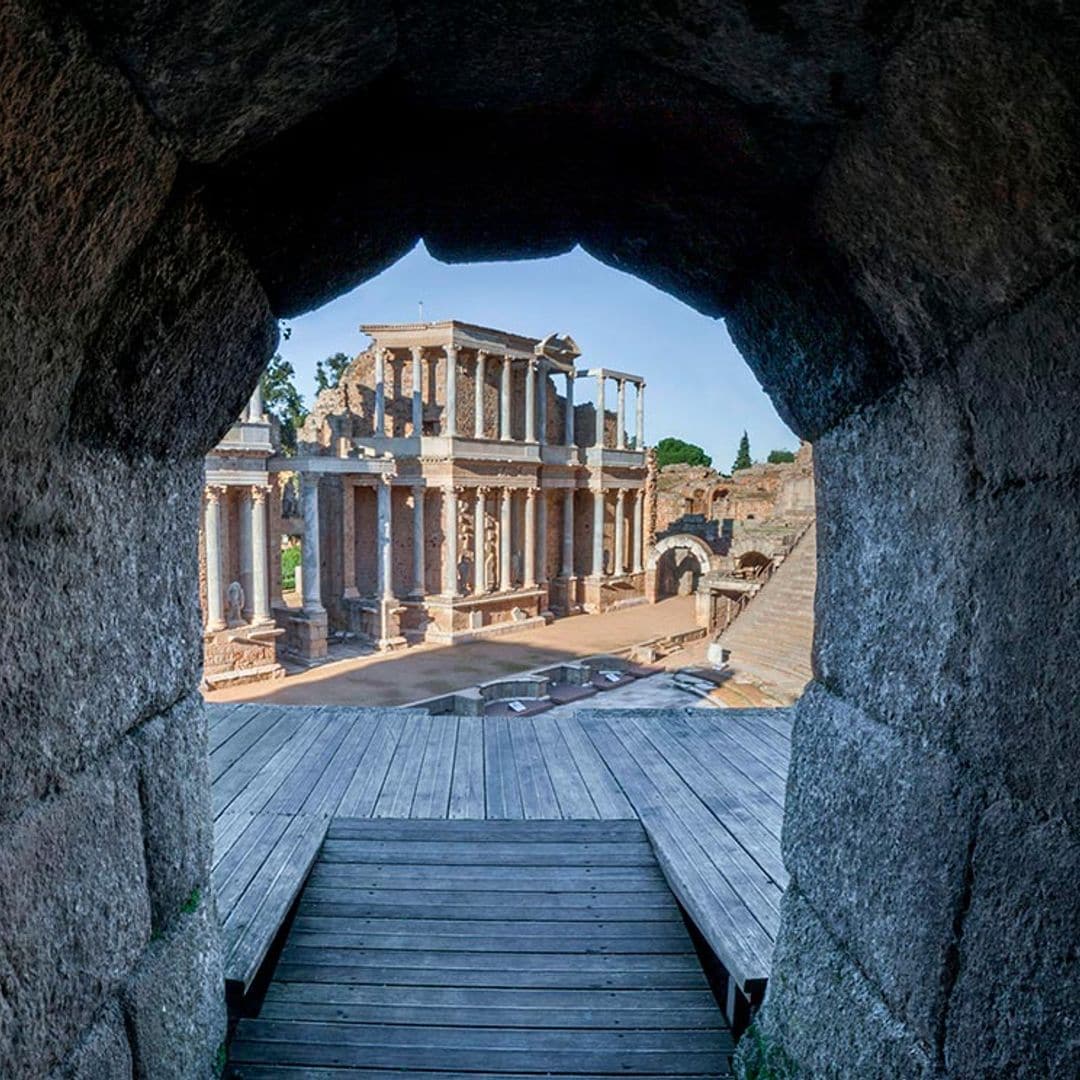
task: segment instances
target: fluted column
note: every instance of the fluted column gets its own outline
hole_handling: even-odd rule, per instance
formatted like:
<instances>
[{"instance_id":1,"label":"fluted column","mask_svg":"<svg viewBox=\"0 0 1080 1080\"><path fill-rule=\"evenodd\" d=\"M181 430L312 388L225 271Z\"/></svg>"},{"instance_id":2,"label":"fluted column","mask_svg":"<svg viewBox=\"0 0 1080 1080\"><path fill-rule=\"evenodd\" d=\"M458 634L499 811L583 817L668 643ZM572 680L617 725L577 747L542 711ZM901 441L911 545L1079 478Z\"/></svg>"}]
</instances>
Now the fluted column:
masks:
<instances>
[{"instance_id":1,"label":"fluted column","mask_svg":"<svg viewBox=\"0 0 1080 1080\"><path fill-rule=\"evenodd\" d=\"M303 610L307 613L318 614L325 610L321 604L318 475L306 474L302 478L302 508L304 524L304 533L302 545L302 564Z\"/></svg>"},{"instance_id":2,"label":"fluted column","mask_svg":"<svg viewBox=\"0 0 1080 1080\"><path fill-rule=\"evenodd\" d=\"M250 619L252 607L252 577L253 559L252 536L252 489L246 486L239 491L240 504L238 518L239 580L245 597L241 614L244 619Z\"/></svg>"},{"instance_id":3,"label":"fluted column","mask_svg":"<svg viewBox=\"0 0 1080 1080\"><path fill-rule=\"evenodd\" d=\"M348 599L358 597L356 572L355 507L356 488L352 479L346 475L342 480L342 555L343 577L343 597Z\"/></svg>"},{"instance_id":4,"label":"fluted column","mask_svg":"<svg viewBox=\"0 0 1080 1080\"><path fill-rule=\"evenodd\" d=\"M501 381L501 395L499 426L499 438L503 441L509 441L512 437L511 415L512 401L512 364L510 356L504 356L502 360Z\"/></svg>"},{"instance_id":5,"label":"fluted column","mask_svg":"<svg viewBox=\"0 0 1080 1080\"><path fill-rule=\"evenodd\" d=\"M248 419L255 422L261 421L265 414L264 410L263 393L262 375L260 375L248 403Z\"/></svg>"},{"instance_id":6,"label":"fluted column","mask_svg":"<svg viewBox=\"0 0 1080 1080\"><path fill-rule=\"evenodd\" d=\"M392 553L392 489L389 478L384 475L377 479L377 592L381 599L389 599L393 597Z\"/></svg>"},{"instance_id":7,"label":"fluted column","mask_svg":"<svg viewBox=\"0 0 1080 1080\"><path fill-rule=\"evenodd\" d=\"M423 427L423 348L419 346L412 346L411 350L412 360L412 416L413 436L418 437L422 435Z\"/></svg>"},{"instance_id":8,"label":"fluted column","mask_svg":"<svg viewBox=\"0 0 1080 1080\"><path fill-rule=\"evenodd\" d=\"M381 436L385 434L385 370L386 350L377 349L375 359L375 397L374 436Z\"/></svg>"},{"instance_id":9,"label":"fluted column","mask_svg":"<svg viewBox=\"0 0 1080 1080\"><path fill-rule=\"evenodd\" d=\"M444 511L444 520L443 524L444 542L443 590L445 595L453 597L458 595L458 493L455 487L447 487L443 489Z\"/></svg>"},{"instance_id":10,"label":"fluted column","mask_svg":"<svg viewBox=\"0 0 1080 1080\"><path fill-rule=\"evenodd\" d=\"M446 422L444 430L444 434L450 437L457 437L457 363L458 347L452 344L445 347L447 363L446 390Z\"/></svg>"},{"instance_id":11,"label":"fluted column","mask_svg":"<svg viewBox=\"0 0 1080 1080\"><path fill-rule=\"evenodd\" d=\"M530 360L525 364L525 442L532 443L536 438L536 430L535 378L536 374L535 362Z\"/></svg>"},{"instance_id":12,"label":"fluted column","mask_svg":"<svg viewBox=\"0 0 1080 1080\"><path fill-rule=\"evenodd\" d=\"M573 372L566 372L566 401L564 425L564 442L566 446L573 446L575 442L575 421L574 388L575 377Z\"/></svg>"},{"instance_id":13,"label":"fluted column","mask_svg":"<svg viewBox=\"0 0 1080 1080\"><path fill-rule=\"evenodd\" d=\"M425 546L425 528L424 513L425 487L421 485L414 485L412 489L413 505L413 591L414 595L423 597L426 593Z\"/></svg>"},{"instance_id":14,"label":"fluted column","mask_svg":"<svg viewBox=\"0 0 1080 1080\"><path fill-rule=\"evenodd\" d=\"M605 393L606 375L600 374L597 378L596 417L596 428L594 446L600 448L604 447L605 423Z\"/></svg>"},{"instance_id":15,"label":"fluted column","mask_svg":"<svg viewBox=\"0 0 1080 1080\"><path fill-rule=\"evenodd\" d=\"M267 524L267 488L259 486L252 490L251 512L252 516L251 527L253 555L252 572L252 601L253 621L257 623L270 620Z\"/></svg>"},{"instance_id":16,"label":"fluted column","mask_svg":"<svg viewBox=\"0 0 1080 1080\"><path fill-rule=\"evenodd\" d=\"M511 566L512 549L511 540L512 518L511 488L502 488L501 493L500 516L500 549L499 570L500 590L504 592L512 589Z\"/></svg>"},{"instance_id":17,"label":"fluted column","mask_svg":"<svg viewBox=\"0 0 1080 1080\"><path fill-rule=\"evenodd\" d=\"M633 532L633 549L632 564L634 573L640 573L643 568L643 545L644 489L639 489L635 492L634 507Z\"/></svg>"},{"instance_id":18,"label":"fluted column","mask_svg":"<svg viewBox=\"0 0 1080 1080\"><path fill-rule=\"evenodd\" d=\"M545 584L548 580L548 499L547 492L541 488L537 495L537 520L536 525L538 536L537 567L537 584Z\"/></svg>"},{"instance_id":19,"label":"fluted column","mask_svg":"<svg viewBox=\"0 0 1080 1080\"><path fill-rule=\"evenodd\" d=\"M574 515L574 501L575 493L573 488L564 489L563 502L563 520L561 565L561 577L569 578L574 576L574 532L575 528Z\"/></svg>"},{"instance_id":20,"label":"fluted column","mask_svg":"<svg viewBox=\"0 0 1080 1080\"><path fill-rule=\"evenodd\" d=\"M475 491L474 522L474 595L481 595L487 592L490 584L487 579L485 563L486 555L486 489L478 486Z\"/></svg>"},{"instance_id":21,"label":"fluted column","mask_svg":"<svg viewBox=\"0 0 1080 1080\"><path fill-rule=\"evenodd\" d=\"M636 405L636 438L635 449L640 451L644 449L644 397L645 383L642 381L637 384Z\"/></svg>"},{"instance_id":22,"label":"fluted column","mask_svg":"<svg viewBox=\"0 0 1080 1080\"><path fill-rule=\"evenodd\" d=\"M523 587L527 589L535 588L537 583L536 578L536 493L535 489L529 488L525 494Z\"/></svg>"},{"instance_id":23,"label":"fluted column","mask_svg":"<svg viewBox=\"0 0 1080 1080\"><path fill-rule=\"evenodd\" d=\"M223 597L220 530L221 522L220 499L225 490L223 487L214 486L206 488L206 502L204 516L204 543L206 562L206 628L210 631L222 630L226 626L223 614Z\"/></svg>"},{"instance_id":24,"label":"fluted column","mask_svg":"<svg viewBox=\"0 0 1080 1080\"><path fill-rule=\"evenodd\" d=\"M536 374L538 397L537 440L540 445L545 445L547 441L548 399L547 391L548 385L546 364L541 360Z\"/></svg>"},{"instance_id":25,"label":"fluted column","mask_svg":"<svg viewBox=\"0 0 1080 1080\"><path fill-rule=\"evenodd\" d=\"M621 576L625 570L625 490L621 488L617 490L616 498L614 552L614 575Z\"/></svg>"},{"instance_id":26,"label":"fluted column","mask_svg":"<svg viewBox=\"0 0 1080 1080\"><path fill-rule=\"evenodd\" d=\"M604 506L605 496L602 489L593 491L593 538L591 575L599 578L604 572Z\"/></svg>"},{"instance_id":27,"label":"fluted column","mask_svg":"<svg viewBox=\"0 0 1080 1080\"><path fill-rule=\"evenodd\" d=\"M474 438L482 440L485 436L484 411L484 395L486 375L486 353L478 350L476 367L474 409Z\"/></svg>"},{"instance_id":28,"label":"fluted column","mask_svg":"<svg viewBox=\"0 0 1080 1080\"><path fill-rule=\"evenodd\" d=\"M616 380L617 384L617 418L616 447L621 450L625 448L625 389L626 381L620 378Z\"/></svg>"}]
</instances>

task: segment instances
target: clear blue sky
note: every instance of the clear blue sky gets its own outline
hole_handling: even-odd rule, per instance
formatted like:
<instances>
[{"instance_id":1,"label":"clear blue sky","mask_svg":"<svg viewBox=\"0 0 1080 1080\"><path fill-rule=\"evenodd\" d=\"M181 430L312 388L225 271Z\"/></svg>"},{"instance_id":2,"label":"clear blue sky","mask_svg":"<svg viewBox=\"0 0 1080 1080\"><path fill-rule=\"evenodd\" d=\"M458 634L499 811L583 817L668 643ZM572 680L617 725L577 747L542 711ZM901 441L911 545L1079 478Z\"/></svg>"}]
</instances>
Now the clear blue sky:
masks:
<instances>
[{"instance_id":1,"label":"clear blue sky","mask_svg":"<svg viewBox=\"0 0 1080 1080\"><path fill-rule=\"evenodd\" d=\"M729 471L744 427L748 431L754 460L763 460L771 448L797 448L799 442L778 415L730 339L723 321L705 317L671 296L627 274L608 268L579 249L555 258L526 261L448 265L434 260L421 244L388 270L317 310L289 321L292 333L278 351L295 366L299 389L310 407L315 391L315 362L339 351L355 356L368 344L358 328L361 323L417 321L420 300L427 322L454 318L539 338L552 332L569 333L583 350L579 367L603 366L642 375L646 380L646 442L651 446L668 434L702 446L721 470ZM577 400L591 400L592 380L580 380ZM608 386L609 408L615 392Z\"/></svg>"}]
</instances>

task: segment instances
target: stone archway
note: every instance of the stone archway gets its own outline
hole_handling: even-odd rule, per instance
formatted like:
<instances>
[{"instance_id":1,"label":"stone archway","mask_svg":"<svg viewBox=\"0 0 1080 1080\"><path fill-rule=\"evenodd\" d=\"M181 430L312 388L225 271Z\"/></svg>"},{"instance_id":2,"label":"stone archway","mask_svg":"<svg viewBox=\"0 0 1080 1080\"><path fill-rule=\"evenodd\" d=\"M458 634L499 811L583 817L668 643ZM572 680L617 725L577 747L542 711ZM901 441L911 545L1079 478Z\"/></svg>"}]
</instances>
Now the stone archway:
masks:
<instances>
[{"instance_id":1,"label":"stone archway","mask_svg":"<svg viewBox=\"0 0 1080 1080\"><path fill-rule=\"evenodd\" d=\"M695 591L698 579L712 567L712 552L700 538L691 534L673 534L658 540L649 553L646 563L645 592L649 602L654 603L667 596L688 594Z\"/></svg>"},{"instance_id":2,"label":"stone archway","mask_svg":"<svg viewBox=\"0 0 1080 1080\"><path fill-rule=\"evenodd\" d=\"M10 372L0 404L5 440L2 471L5 639L0 736L0 878L21 884L0 902L4 955L17 957L0 1056L16 1074L44 1074L109 1046L141 1076L198 1075L222 1034L214 935L208 896L206 735L198 695L195 526L202 456L239 412L276 341L276 320L311 308L375 273L422 238L447 260L548 255L576 244L726 320L734 339L785 419L815 446L822 544L814 682L801 703L785 827L788 888L761 1037L801 1075L1073 1075L1078 1064L1067 1021L1080 1010L1068 957L1075 940L1079 740L1071 669L1080 637L1072 586L1078 574L1074 430L1080 304L1077 271L1077 25L1051 5L842 6L726 4L687 17L669 4L615 19L605 4L315 5L266 4L254 19L222 10L208 23L196 6L13 2L2 16L3 335ZM372 152L360 169L340 168L341 145L360 134ZM489 160L530 162L530 168L481 168L467 148L483 146ZM60 960L80 956L74 979Z\"/></svg>"}]
</instances>

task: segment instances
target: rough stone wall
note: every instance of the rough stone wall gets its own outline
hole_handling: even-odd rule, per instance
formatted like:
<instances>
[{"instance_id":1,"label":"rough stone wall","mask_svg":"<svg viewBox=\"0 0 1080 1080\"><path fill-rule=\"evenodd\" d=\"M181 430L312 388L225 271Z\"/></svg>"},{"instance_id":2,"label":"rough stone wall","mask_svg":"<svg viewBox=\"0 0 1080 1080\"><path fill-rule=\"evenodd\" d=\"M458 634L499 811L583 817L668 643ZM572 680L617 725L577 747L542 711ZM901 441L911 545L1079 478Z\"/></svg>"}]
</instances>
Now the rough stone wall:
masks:
<instances>
[{"instance_id":1,"label":"rough stone wall","mask_svg":"<svg viewBox=\"0 0 1080 1080\"><path fill-rule=\"evenodd\" d=\"M0 15L0 185L3 189L0 336L5 342L0 532L3 663L0 674L0 1060L5 1075L30 1077L65 1069L81 1076L193 1077L208 1076L224 1034L223 989L210 873L209 786L204 715L197 691L201 649L197 528L203 455L238 414L276 332L263 293L234 247L177 180L175 156L120 75L98 64L81 30L70 20L16 0Z\"/></svg>"}]
</instances>

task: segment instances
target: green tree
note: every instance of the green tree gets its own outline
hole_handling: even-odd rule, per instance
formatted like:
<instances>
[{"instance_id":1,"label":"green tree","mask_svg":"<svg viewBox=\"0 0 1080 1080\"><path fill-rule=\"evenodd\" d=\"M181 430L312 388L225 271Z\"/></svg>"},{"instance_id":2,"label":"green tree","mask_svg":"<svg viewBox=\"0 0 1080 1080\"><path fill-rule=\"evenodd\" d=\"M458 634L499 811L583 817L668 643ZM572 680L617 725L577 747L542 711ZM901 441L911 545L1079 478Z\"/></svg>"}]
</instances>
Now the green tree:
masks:
<instances>
[{"instance_id":1,"label":"green tree","mask_svg":"<svg viewBox=\"0 0 1080 1080\"><path fill-rule=\"evenodd\" d=\"M263 396L265 409L279 421L283 449L286 454L295 454L297 447L297 433L307 417L307 413L302 396L295 386L295 373L292 365L279 354L274 354L263 376Z\"/></svg>"},{"instance_id":2,"label":"green tree","mask_svg":"<svg viewBox=\"0 0 1080 1080\"><path fill-rule=\"evenodd\" d=\"M337 352L325 360L317 362L315 374L317 388L318 392L337 386L345 370L352 361L351 357L341 352Z\"/></svg>"},{"instance_id":3,"label":"green tree","mask_svg":"<svg viewBox=\"0 0 1080 1080\"><path fill-rule=\"evenodd\" d=\"M667 437L660 440L656 448L656 457L658 469L677 464L687 464L709 467L712 462L711 457L705 453L701 447L673 437Z\"/></svg>"},{"instance_id":4,"label":"green tree","mask_svg":"<svg viewBox=\"0 0 1080 1080\"><path fill-rule=\"evenodd\" d=\"M750 452L750 446L747 432L744 429L739 445L737 454L733 466L732 472L751 467L753 463Z\"/></svg>"},{"instance_id":5,"label":"green tree","mask_svg":"<svg viewBox=\"0 0 1080 1080\"><path fill-rule=\"evenodd\" d=\"M792 463L795 459L795 455L793 451L784 449L773 449L769 454L767 458L767 462L772 464L781 463Z\"/></svg>"}]
</instances>

